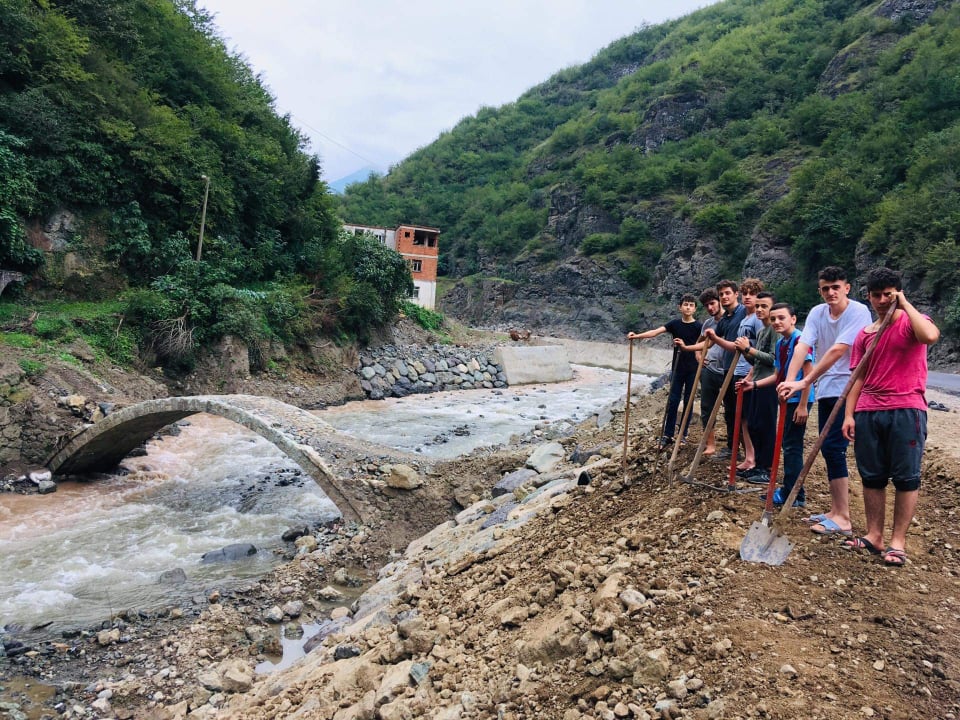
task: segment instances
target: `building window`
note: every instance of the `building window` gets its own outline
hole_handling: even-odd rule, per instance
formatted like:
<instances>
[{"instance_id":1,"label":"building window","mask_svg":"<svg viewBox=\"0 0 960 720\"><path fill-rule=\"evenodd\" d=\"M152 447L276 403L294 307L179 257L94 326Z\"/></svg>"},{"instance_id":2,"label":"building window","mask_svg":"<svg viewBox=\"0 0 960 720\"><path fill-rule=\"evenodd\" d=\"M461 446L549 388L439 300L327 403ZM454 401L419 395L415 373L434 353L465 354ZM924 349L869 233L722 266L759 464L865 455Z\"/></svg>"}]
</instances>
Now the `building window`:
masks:
<instances>
[{"instance_id":1,"label":"building window","mask_svg":"<svg viewBox=\"0 0 960 720\"><path fill-rule=\"evenodd\" d=\"M404 238L409 238L410 236L410 231L404 231Z\"/></svg>"},{"instance_id":2,"label":"building window","mask_svg":"<svg viewBox=\"0 0 960 720\"><path fill-rule=\"evenodd\" d=\"M419 299L419 292L420 288L418 286L414 286L414 287L409 297L413 299Z\"/></svg>"},{"instance_id":3,"label":"building window","mask_svg":"<svg viewBox=\"0 0 960 720\"><path fill-rule=\"evenodd\" d=\"M417 273L422 271L422 260L411 260L411 266L412 272Z\"/></svg>"}]
</instances>

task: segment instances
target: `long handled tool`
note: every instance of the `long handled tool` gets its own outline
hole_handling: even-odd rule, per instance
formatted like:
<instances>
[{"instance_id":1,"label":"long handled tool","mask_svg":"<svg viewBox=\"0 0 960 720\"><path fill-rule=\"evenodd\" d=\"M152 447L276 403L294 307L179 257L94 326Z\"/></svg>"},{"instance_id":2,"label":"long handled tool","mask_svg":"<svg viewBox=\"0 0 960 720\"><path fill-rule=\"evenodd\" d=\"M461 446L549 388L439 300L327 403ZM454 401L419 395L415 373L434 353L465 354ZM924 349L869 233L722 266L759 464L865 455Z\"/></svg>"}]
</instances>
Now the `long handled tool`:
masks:
<instances>
[{"instance_id":1,"label":"long handled tool","mask_svg":"<svg viewBox=\"0 0 960 720\"><path fill-rule=\"evenodd\" d=\"M764 511L760 521L754 521L740 545L740 556L744 561L765 563L771 565L782 565L795 544L776 528L771 526L774 513L774 496L776 488L781 449L787 413L787 403L782 399L779 404L779 413L776 436Z\"/></svg>"},{"instance_id":2,"label":"long handled tool","mask_svg":"<svg viewBox=\"0 0 960 720\"><path fill-rule=\"evenodd\" d=\"M699 382L706 358L707 352L712 345L712 341L708 338L704 342L700 358L693 382L693 390L690 395L690 402L686 402L678 433L675 437L674 445L668 465L668 475L671 479L674 475L674 466L682 439L685 436L690 419L692 415L692 408L696 393L699 387Z\"/></svg>"},{"instance_id":3,"label":"long handled tool","mask_svg":"<svg viewBox=\"0 0 960 720\"><path fill-rule=\"evenodd\" d=\"M731 456L728 481L728 489L735 489L736 485L737 458L739 445L742 417L744 389L742 385L737 388L737 393L734 430Z\"/></svg>"},{"instance_id":4,"label":"long handled tool","mask_svg":"<svg viewBox=\"0 0 960 720\"><path fill-rule=\"evenodd\" d=\"M633 338L629 339L628 368L624 421L624 430L622 460L622 469L625 481L626 476L628 456L629 419L631 400L631 384L633 364L632 358L633 354Z\"/></svg>"},{"instance_id":5,"label":"long handled tool","mask_svg":"<svg viewBox=\"0 0 960 720\"><path fill-rule=\"evenodd\" d=\"M726 489L698 482L694 479L695 472L699 465L705 448L708 435L713 428L724 396L732 380L735 368L740 356L740 351L735 349L733 358L717 397L717 401L713 408L709 417L692 463L685 474L680 475L679 479L685 483L703 485L715 490Z\"/></svg>"},{"instance_id":6,"label":"long handled tool","mask_svg":"<svg viewBox=\"0 0 960 720\"><path fill-rule=\"evenodd\" d=\"M780 516L785 517L792 509L793 504L799 492L834 421L840 409L844 407L847 396L855 383L866 371L868 362L882 335L889 325L897 309L897 303L894 301L878 329L874 337L837 400L822 430L810 452L799 474L796 482L781 511Z\"/></svg>"}]
</instances>

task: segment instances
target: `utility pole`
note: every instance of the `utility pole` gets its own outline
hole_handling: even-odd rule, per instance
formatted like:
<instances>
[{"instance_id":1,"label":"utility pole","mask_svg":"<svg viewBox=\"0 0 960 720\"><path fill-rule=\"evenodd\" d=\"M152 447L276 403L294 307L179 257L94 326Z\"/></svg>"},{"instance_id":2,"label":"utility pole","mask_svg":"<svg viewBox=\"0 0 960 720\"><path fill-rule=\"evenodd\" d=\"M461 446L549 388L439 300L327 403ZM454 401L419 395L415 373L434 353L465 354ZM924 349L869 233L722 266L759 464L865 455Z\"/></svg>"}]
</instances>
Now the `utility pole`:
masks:
<instances>
[{"instance_id":1,"label":"utility pole","mask_svg":"<svg viewBox=\"0 0 960 720\"><path fill-rule=\"evenodd\" d=\"M199 238L196 255L196 261L199 262L201 258L206 214L210 180L209 176L203 174L201 178L205 183L205 189L202 209L200 230L199 234Z\"/></svg>"}]
</instances>

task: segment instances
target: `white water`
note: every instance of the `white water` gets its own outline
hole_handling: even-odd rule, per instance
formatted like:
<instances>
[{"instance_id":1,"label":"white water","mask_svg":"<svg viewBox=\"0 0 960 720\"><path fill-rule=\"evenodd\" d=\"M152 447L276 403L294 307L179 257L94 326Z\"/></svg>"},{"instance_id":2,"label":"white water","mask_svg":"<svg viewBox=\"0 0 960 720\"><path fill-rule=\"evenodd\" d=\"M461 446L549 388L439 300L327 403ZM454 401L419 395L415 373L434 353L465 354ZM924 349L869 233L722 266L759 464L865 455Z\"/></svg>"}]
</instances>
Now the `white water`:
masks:
<instances>
[{"instance_id":1,"label":"white water","mask_svg":"<svg viewBox=\"0 0 960 720\"><path fill-rule=\"evenodd\" d=\"M335 517L338 511L306 474L297 485L277 486L276 475L289 478L299 469L268 441L222 418L197 414L178 436L150 444L148 457L128 459L124 464L134 472L85 483L62 483L55 494L40 496L0 495L0 627L11 624L27 627L53 622L53 628L96 625L113 613L127 609L157 609L265 572L277 561L272 550L281 545L280 536L289 526L315 525ZM320 416L349 435L439 458L455 457L478 447L502 443L545 422L583 419L624 393L625 373L577 366L574 381L551 385L442 393L376 402L361 402L321 412ZM235 543L253 543L261 552L238 563L200 565L201 554ZM182 567L189 581L183 586L158 583L161 572ZM454 435L454 428L465 428L470 434ZM439 435L449 439L444 444L433 441ZM640 386L648 377L634 380Z\"/></svg>"},{"instance_id":2,"label":"white water","mask_svg":"<svg viewBox=\"0 0 960 720\"><path fill-rule=\"evenodd\" d=\"M563 383L523 386L498 390L475 390L411 396L400 399L388 399L375 404L368 401L350 403L318 413L321 418L348 435L436 458L449 459L468 453L478 448L508 442L512 436L533 430L538 425L566 420L582 421L601 408L623 396L626 373L599 368L574 365L575 379ZM650 384L651 378L642 375L636 382L638 389ZM453 434L455 427L470 434Z\"/></svg>"}]
</instances>

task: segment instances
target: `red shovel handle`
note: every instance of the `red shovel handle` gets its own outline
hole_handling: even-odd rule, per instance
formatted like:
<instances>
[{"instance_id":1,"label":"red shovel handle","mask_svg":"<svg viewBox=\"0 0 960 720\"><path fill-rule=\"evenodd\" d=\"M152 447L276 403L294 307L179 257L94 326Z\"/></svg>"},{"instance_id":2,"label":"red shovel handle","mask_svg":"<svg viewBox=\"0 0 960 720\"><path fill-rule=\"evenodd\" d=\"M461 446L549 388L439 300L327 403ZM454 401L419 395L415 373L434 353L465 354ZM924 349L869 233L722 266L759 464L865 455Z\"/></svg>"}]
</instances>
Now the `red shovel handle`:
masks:
<instances>
[{"instance_id":1,"label":"red shovel handle","mask_svg":"<svg viewBox=\"0 0 960 720\"><path fill-rule=\"evenodd\" d=\"M785 427L788 406L786 400L780 400L779 407L776 438L770 471L770 478L767 489L765 511L769 514L773 512L773 499L777 483L777 477L779 466L782 443Z\"/></svg>"},{"instance_id":2,"label":"red shovel handle","mask_svg":"<svg viewBox=\"0 0 960 720\"><path fill-rule=\"evenodd\" d=\"M741 426L744 386L741 382L737 389L736 411L729 474L728 485L731 489L735 487L736 480L737 461Z\"/></svg>"}]
</instances>

